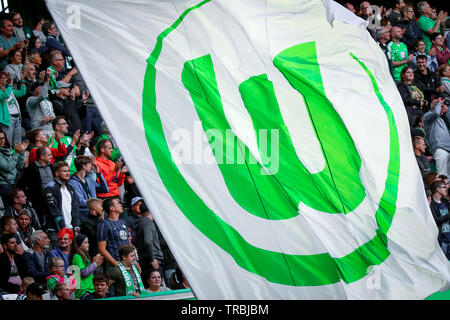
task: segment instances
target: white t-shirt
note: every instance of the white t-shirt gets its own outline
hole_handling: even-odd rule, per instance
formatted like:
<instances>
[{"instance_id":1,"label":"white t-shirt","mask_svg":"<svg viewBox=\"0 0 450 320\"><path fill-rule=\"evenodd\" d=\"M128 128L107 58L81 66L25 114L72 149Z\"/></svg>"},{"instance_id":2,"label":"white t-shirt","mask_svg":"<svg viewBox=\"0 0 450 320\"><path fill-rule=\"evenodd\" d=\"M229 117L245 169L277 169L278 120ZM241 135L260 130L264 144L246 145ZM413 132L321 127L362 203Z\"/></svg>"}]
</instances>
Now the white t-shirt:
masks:
<instances>
[{"instance_id":1,"label":"white t-shirt","mask_svg":"<svg viewBox=\"0 0 450 320\"><path fill-rule=\"evenodd\" d=\"M70 193L67 188L68 187L61 187L61 195L62 207L61 205L62 211L62 215L65 223L65 227L68 228L72 229L71 221L72 219L71 212L72 206L72 202Z\"/></svg>"}]
</instances>

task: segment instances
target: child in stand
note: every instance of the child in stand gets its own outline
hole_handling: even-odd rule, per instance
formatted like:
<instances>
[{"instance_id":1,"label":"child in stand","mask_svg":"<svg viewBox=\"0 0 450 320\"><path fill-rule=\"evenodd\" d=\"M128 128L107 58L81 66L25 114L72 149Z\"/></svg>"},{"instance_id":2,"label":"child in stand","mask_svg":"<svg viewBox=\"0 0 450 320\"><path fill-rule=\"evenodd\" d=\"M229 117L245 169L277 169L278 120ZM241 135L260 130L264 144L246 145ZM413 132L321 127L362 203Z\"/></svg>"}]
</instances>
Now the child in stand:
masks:
<instances>
[{"instance_id":1,"label":"child in stand","mask_svg":"<svg viewBox=\"0 0 450 320\"><path fill-rule=\"evenodd\" d=\"M75 278L72 273L68 276L66 276L64 270L65 264L63 259L58 257L54 257L50 259L49 268L50 275L46 277L48 287L54 294L54 290L57 283L68 283L71 293L75 291Z\"/></svg>"}]
</instances>

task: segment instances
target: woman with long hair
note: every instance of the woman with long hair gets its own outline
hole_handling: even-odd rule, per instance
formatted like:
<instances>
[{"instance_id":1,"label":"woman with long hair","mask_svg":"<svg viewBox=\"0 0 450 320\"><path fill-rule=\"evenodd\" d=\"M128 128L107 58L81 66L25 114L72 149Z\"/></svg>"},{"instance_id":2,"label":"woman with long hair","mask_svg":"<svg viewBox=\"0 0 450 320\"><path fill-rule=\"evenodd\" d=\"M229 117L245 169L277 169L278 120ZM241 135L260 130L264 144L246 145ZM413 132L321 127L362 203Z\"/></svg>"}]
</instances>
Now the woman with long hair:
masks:
<instances>
[{"instance_id":1,"label":"woman with long hair","mask_svg":"<svg viewBox=\"0 0 450 320\"><path fill-rule=\"evenodd\" d=\"M403 68L401 72L401 82L397 84L398 89L404 103L407 113L411 128L416 117L424 114L424 111L426 111L428 106L428 101L424 100L424 95L420 88L414 84L414 72L412 68L408 66Z\"/></svg>"},{"instance_id":2,"label":"woman with long hair","mask_svg":"<svg viewBox=\"0 0 450 320\"><path fill-rule=\"evenodd\" d=\"M162 285L162 279L161 272L158 270L152 270L149 274L144 285L148 285L147 286L146 292L149 293L159 292L170 291L170 289L165 286Z\"/></svg>"},{"instance_id":3,"label":"woman with long hair","mask_svg":"<svg viewBox=\"0 0 450 320\"><path fill-rule=\"evenodd\" d=\"M16 88L21 78L21 74L23 66L23 62L22 51L18 49L10 51L10 52L8 56L9 58L9 64L5 66L4 71L5 72L10 74L12 78L13 82L13 87Z\"/></svg>"}]
</instances>

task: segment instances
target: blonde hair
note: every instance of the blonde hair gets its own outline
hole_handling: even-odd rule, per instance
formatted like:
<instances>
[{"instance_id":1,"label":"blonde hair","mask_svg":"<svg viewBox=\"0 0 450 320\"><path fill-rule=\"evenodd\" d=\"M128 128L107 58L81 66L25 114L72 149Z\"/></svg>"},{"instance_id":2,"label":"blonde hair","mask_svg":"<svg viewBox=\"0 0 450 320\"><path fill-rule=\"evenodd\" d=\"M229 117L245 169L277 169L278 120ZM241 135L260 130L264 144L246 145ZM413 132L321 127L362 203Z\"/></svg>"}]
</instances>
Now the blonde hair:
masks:
<instances>
[{"instance_id":1,"label":"blonde hair","mask_svg":"<svg viewBox=\"0 0 450 320\"><path fill-rule=\"evenodd\" d=\"M56 270L56 266L58 263L58 261L62 261L65 265L65 263L64 259L63 259L59 257L53 257L50 259L49 266L49 272L52 273Z\"/></svg>"},{"instance_id":2,"label":"blonde hair","mask_svg":"<svg viewBox=\"0 0 450 320\"><path fill-rule=\"evenodd\" d=\"M21 290L24 294L25 293L27 288L30 284L35 282L34 278L32 277L24 277L22 281Z\"/></svg>"},{"instance_id":3,"label":"blonde hair","mask_svg":"<svg viewBox=\"0 0 450 320\"><path fill-rule=\"evenodd\" d=\"M87 203L87 207L89 211L91 211L95 205L95 204L99 204L101 207L103 203L103 200L96 198L90 198L92 199L88 199L86 205Z\"/></svg>"}]
</instances>

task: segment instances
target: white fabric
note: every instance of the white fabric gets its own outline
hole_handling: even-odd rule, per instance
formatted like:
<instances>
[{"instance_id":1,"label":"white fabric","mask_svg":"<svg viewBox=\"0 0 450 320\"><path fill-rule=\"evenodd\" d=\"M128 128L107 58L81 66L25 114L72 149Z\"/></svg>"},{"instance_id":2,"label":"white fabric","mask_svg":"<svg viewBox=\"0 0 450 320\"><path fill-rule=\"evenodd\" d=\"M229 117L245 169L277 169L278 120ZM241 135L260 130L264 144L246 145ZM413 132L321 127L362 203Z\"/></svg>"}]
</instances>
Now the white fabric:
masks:
<instances>
[{"instance_id":1,"label":"white fabric","mask_svg":"<svg viewBox=\"0 0 450 320\"><path fill-rule=\"evenodd\" d=\"M72 202L71 195L67 188L68 187L62 186L60 190L61 190L61 200L62 202L61 207L63 219L64 219L65 227L68 228L72 229L72 223L71 225L72 220L72 216L71 212L72 208Z\"/></svg>"}]
</instances>

